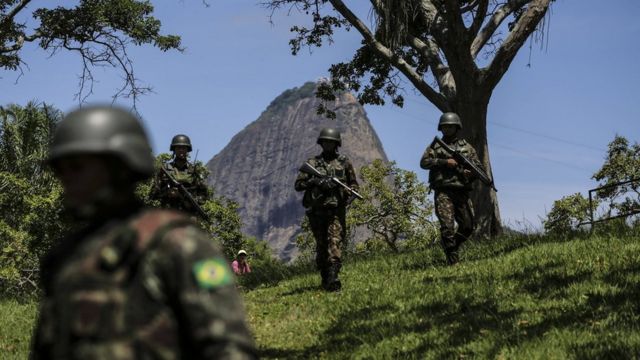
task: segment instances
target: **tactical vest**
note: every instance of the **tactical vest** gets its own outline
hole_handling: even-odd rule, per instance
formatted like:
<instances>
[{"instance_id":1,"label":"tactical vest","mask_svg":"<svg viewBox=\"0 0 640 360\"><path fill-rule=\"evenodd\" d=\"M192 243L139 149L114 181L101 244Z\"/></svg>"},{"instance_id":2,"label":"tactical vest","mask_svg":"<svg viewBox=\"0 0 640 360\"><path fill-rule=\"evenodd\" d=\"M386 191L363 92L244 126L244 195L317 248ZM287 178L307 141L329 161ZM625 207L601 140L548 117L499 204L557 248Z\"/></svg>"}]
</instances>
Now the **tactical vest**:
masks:
<instances>
[{"instance_id":1,"label":"tactical vest","mask_svg":"<svg viewBox=\"0 0 640 360\"><path fill-rule=\"evenodd\" d=\"M341 187L336 185L332 190L324 190L317 186L312 187L306 190L303 199L303 206L306 208L336 208L340 206L344 206L347 195L345 190ZM309 159L308 162L313 166L324 176L335 177L344 183L348 183L346 167L348 159L345 155L340 155L336 158L328 162L323 159L322 155L319 155L314 158Z\"/></svg>"},{"instance_id":2,"label":"tactical vest","mask_svg":"<svg viewBox=\"0 0 640 360\"><path fill-rule=\"evenodd\" d=\"M175 358L180 356L178 326L175 316L169 307L161 304L171 299L165 299L161 283L157 277L148 275L144 260L150 249L157 245L168 231L191 223L186 217L176 212L163 210L147 210L122 223L106 224L81 242L72 255L61 264L48 286L54 291L43 299L37 336L42 347L51 350L54 359L116 359L153 358Z\"/></svg>"},{"instance_id":3,"label":"tactical vest","mask_svg":"<svg viewBox=\"0 0 640 360\"><path fill-rule=\"evenodd\" d=\"M191 164L187 165L186 169L182 170L178 169L170 163L166 165L166 169L176 181L180 182L184 186L188 189L194 186L197 180L195 177L194 170L193 166Z\"/></svg>"},{"instance_id":4,"label":"tactical vest","mask_svg":"<svg viewBox=\"0 0 640 360\"><path fill-rule=\"evenodd\" d=\"M463 168L459 165L458 167L452 168L441 166L434 168L429 171L429 183L432 189L437 189L450 188L471 189L471 182L463 174ZM464 139L460 139L449 145L451 148L471 160L472 148ZM446 159L451 158L451 155L444 150L439 144L434 142L431 146L435 155L435 159Z\"/></svg>"}]
</instances>

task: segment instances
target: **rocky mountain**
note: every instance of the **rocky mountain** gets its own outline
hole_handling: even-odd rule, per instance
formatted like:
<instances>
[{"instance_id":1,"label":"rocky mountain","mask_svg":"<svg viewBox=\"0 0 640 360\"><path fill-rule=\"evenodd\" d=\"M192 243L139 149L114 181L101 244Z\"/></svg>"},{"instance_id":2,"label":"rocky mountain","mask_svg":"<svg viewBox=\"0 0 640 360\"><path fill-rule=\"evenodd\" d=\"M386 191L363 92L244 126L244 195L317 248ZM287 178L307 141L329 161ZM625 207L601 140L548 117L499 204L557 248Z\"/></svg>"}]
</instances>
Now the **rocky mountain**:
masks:
<instances>
[{"instance_id":1,"label":"rocky mountain","mask_svg":"<svg viewBox=\"0 0 640 360\"><path fill-rule=\"evenodd\" d=\"M351 159L358 173L360 167L378 158L387 160L383 147L363 108L351 93L343 93L333 105L338 118L332 120L316 114L316 108L320 102L315 96L316 83L309 82L298 88L287 90L277 97L257 119L233 137L229 144L206 164L211 173L208 181L218 194L223 195L239 203L244 233L268 242L276 254L283 260L289 260L296 257L295 237L299 232L304 210L301 204L302 194L295 191L293 187L298 169L305 160L319 153L321 149L316 143L316 138L323 127L335 127L341 132L343 141L340 151Z\"/></svg>"}]
</instances>

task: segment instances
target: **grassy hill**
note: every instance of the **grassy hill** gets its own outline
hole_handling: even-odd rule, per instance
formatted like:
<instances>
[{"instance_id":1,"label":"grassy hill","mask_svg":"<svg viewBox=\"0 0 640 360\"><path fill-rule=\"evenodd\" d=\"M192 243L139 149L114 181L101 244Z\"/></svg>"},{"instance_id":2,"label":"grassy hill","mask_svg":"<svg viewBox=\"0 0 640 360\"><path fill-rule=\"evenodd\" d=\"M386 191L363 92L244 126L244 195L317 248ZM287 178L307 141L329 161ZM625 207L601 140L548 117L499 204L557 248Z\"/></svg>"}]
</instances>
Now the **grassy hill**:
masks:
<instances>
[{"instance_id":1,"label":"grassy hill","mask_svg":"<svg viewBox=\"0 0 640 360\"><path fill-rule=\"evenodd\" d=\"M556 242L544 237L518 237L496 241L470 244L463 249L463 262L453 267L446 266L440 249L394 255L388 254L348 261L344 268L344 290L338 294L327 294L318 289L319 276L314 273L300 274L283 281L276 286L256 289L246 293L246 303L251 323L264 358L364 358L387 359L425 358L430 359L479 358L496 359L616 359L640 357L640 240L639 236L597 237Z\"/></svg>"},{"instance_id":2,"label":"grassy hill","mask_svg":"<svg viewBox=\"0 0 640 360\"><path fill-rule=\"evenodd\" d=\"M341 293L325 293L319 289L319 276L311 269L302 269L273 284L259 286L244 293L249 320L264 359L304 358L445 359L473 358L502 359L619 359L640 357L640 237L637 233L621 236L595 236L561 240L537 236L504 238L499 240L469 243L462 249L462 263L453 267L446 266L440 248L398 254L379 254L346 259L342 276L344 288ZM25 359L35 305L0 300L0 359Z\"/></svg>"}]
</instances>

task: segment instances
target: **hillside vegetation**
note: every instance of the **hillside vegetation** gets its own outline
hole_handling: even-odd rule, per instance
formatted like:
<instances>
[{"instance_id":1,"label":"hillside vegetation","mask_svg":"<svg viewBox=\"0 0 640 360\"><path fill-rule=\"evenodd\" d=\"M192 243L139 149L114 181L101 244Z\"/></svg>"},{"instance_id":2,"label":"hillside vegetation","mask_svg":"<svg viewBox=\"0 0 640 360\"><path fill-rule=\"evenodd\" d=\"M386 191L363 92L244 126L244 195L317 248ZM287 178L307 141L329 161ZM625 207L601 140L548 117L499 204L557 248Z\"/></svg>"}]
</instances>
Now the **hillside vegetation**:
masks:
<instances>
[{"instance_id":1,"label":"hillside vegetation","mask_svg":"<svg viewBox=\"0 0 640 360\"><path fill-rule=\"evenodd\" d=\"M636 358L640 356L640 234L637 229L623 234L613 235L576 236L566 239L537 236L515 236L492 241L477 241L464 245L461 263L453 267L445 266L441 249L437 247L411 252L351 256L346 260L342 276L344 287L341 293L325 293L319 289L319 276L308 266L290 270L278 281L275 272L269 285L245 286L245 300L249 321L264 359L306 358L443 359L475 358L502 359L608 359ZM24 304L6 300L0 302L0 359L25 358L35 310L33 302Z\"/></svg>"}]
</instances>

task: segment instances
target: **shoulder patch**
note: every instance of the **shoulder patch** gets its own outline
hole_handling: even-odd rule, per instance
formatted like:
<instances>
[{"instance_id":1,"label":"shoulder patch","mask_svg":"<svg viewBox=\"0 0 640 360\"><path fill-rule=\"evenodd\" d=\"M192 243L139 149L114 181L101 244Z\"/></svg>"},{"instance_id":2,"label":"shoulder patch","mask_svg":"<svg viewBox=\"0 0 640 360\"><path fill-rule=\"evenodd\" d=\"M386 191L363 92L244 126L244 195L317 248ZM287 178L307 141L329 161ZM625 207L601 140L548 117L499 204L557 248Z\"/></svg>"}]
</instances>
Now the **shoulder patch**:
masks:
<instances>
[{"instance_id":1,"label":"shoulder patch","mask_svg":"<svg viewBox=\"0 0 640 360\"><path fill-rule=\"evenodd\" d=\"M205 289L212 289L227 285L232 283L232 276L229 267L224 259L215 257L196 262L193 266L193 273L198 287Z\"/></svg>"}]
</instances>

